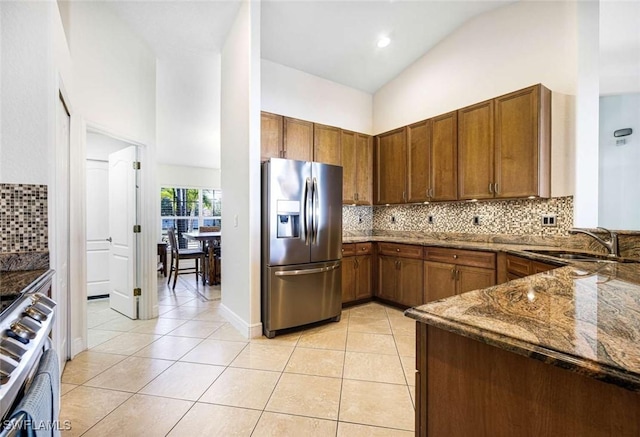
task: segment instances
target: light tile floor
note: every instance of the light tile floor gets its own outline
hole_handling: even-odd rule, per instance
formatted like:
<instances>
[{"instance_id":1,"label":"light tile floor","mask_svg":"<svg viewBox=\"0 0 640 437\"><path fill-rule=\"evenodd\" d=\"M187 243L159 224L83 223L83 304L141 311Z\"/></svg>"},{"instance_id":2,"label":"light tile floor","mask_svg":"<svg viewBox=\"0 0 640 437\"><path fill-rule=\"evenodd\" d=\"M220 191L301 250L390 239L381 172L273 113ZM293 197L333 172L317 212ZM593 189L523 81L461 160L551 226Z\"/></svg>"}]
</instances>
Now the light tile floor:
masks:
<instances>
[{"instance_id":1,"label":"light tile floor","mask_svg":"<svg viewBox=\"0 0 640 437\"><path fill-rule=\"evenodd\" d=\"M219 310L220 288L198 286L190 276L180 277L174 292L159 278L160 317L154 320L132 321L110 309L106 300L89 302L89 349L67 363L62 379L62 397L61 420L70 420L72 429L64 435L179 436L412 436L414 428L414 404L415 324L397 309L371 303L344 310L340 322L327 324L270 339L244 339L225 319Z\"/></svg>"}]
</instances>

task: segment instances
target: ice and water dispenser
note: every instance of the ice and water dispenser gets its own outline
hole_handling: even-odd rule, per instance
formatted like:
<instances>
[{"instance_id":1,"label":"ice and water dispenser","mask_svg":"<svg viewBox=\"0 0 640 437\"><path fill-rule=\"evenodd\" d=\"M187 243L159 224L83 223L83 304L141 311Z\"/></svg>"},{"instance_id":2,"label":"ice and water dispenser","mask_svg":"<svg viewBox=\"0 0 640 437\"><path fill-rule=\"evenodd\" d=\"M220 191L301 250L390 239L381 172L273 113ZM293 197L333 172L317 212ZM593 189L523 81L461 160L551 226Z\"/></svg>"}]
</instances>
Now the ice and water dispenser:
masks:
<instances>
[{"instance_id":1,"label":"ice and water dispenser","mask_svg":"<svg viewBox=\"0 0 640 437\"><path fill-rule=\"evenodd\" d=\"M300 201L284 200L277 200L277 238L300 238Z\"/></svg>"}]
</instances>

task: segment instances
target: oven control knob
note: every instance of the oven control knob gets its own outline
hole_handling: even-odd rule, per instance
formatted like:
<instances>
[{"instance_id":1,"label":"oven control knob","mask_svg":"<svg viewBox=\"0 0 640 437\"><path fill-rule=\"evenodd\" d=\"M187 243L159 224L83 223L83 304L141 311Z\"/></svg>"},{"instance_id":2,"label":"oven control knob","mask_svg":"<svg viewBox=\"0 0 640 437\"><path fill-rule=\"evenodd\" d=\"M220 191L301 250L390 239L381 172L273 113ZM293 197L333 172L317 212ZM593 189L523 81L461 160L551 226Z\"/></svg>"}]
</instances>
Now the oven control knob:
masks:
<instances>
[{"instance_id":1,"label":"oven control knob","mask_svg":"<svg viewBox=\"0 0 640 437\"><path fill-rule=\"evenodd\" d=\"M28 316L37 321L41 322L47 320L47 315L43 312L34 306L33 305L26 308L25 307L24 313Z\"/></svg>"},{"instance_id":2,"label":"oven control knob","mask_svg":"<svg viewBox=\"0 0 640 437\"><path fill-rule=\"evenodd\" d=\"M9 329L8 328L5 332L6 336L12 338L26 345L27 344L31 341L27 338L24 338L20 336L13 332L13 330Z\"/></svg>"},{"instance_id":3,"label":"oven control knob","mask_svg":"<svg viewBox=\"0 0 640 437\"><path fill-rule=\"evenodd\" d=\"M24 324L18 321L11 323L9 330L14 334L21 338L26 340L30 340L36 337L37 333L28 327Z\"/></svg>"}]
</instances>

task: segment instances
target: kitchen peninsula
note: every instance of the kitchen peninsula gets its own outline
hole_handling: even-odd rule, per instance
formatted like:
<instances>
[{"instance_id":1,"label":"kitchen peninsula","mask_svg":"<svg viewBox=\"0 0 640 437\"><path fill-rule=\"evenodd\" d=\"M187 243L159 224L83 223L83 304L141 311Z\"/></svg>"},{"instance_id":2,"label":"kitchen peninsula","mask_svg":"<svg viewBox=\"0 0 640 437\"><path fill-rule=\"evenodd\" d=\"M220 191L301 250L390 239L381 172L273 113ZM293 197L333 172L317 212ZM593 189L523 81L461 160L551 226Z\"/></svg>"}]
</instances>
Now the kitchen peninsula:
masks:
<instances>
[{"instance_id":1,"label":"kitchen peninsula","mask_svg":"<svg viewBox=\"0 0 640 437\"><path fill-rule=\"evenodd\" d=\"M425 436L505 435L534 436L546 435L615 436L640 436L640 272L639 263L576 263L568 266L440 300L407 310L405 314L417 322L416 435Z\"/></svg>"}]
</instances>

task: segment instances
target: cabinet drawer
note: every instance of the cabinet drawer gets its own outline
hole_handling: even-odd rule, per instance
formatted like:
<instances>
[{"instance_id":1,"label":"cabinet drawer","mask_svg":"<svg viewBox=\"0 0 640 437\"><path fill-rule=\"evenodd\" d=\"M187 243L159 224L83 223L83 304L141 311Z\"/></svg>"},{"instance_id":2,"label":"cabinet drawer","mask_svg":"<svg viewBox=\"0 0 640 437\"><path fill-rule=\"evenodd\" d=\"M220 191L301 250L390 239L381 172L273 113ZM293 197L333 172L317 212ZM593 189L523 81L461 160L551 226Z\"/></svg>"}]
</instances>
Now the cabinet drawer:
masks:
<instances>
[{"instance_id":1,"label":"cabinet drawer","mask_svg":"<svg viewBox=\"0 0 640 437\"><path fill-rule=\"evenodd\" d=\"M508 273L515 276L522 277L527 276L533 274L531 266L531 261L523 258L511 255L507 255L506 262L506 269Z\"/></svg>"},{"instance_id":2,"label":"cabinet drawer","mask_svg":"<svg viewBox=\"0 0 640 437\"><path fill-rule=\"evenodd\" d=\"M379 243L378 248L380 254L387 255L409 258L422 259L423 255L422 248L421 246L406 245L402 244L386 243Z\"/></svg>"},{"instance_id":3,"label":"cabinet drawer","mask_svg":"<svg viewBox=\"0 0 640 437\"><path fill-rule=\"evenodd\" d=\"M487 252L468 250L451 249L447 248L431 247L426 247L424 250L424 259L431 261L442 262L460 265L492 269L495 269L495 264L496 254L491 252Z\"/></svg>"},{"instance_id":4,"label":"cabinet drawer","mask_svg":"<svg viewBox=\"0 0 640 437\"><path fill-rule=\"evenodd\" d=\"M342 247L342 255L345 256L354 256L356 252L356 244L343 244Z\"/></svg>"},{"instance_id":5,"label":"cabinet drawer","mask_svg":"<svg viewBox=\"0 0 640 437\"><path fill-rule=\"evenodd\" d=\"M533 274L539 273L558 268L558 266L541 262L535 261L531 261L532 273Z\"/></svg>"},{"instance_id":6,"label":"cabinet drawer","mask_svg":"<svg viewBox=\"0 0 640 437\"><path fill-rule=\"evenodd\" d=\"M355 253L356 255L360 255L371 254L372 252L372 243L356 243L355 246Z\"/></svg>"}]
</instances>

